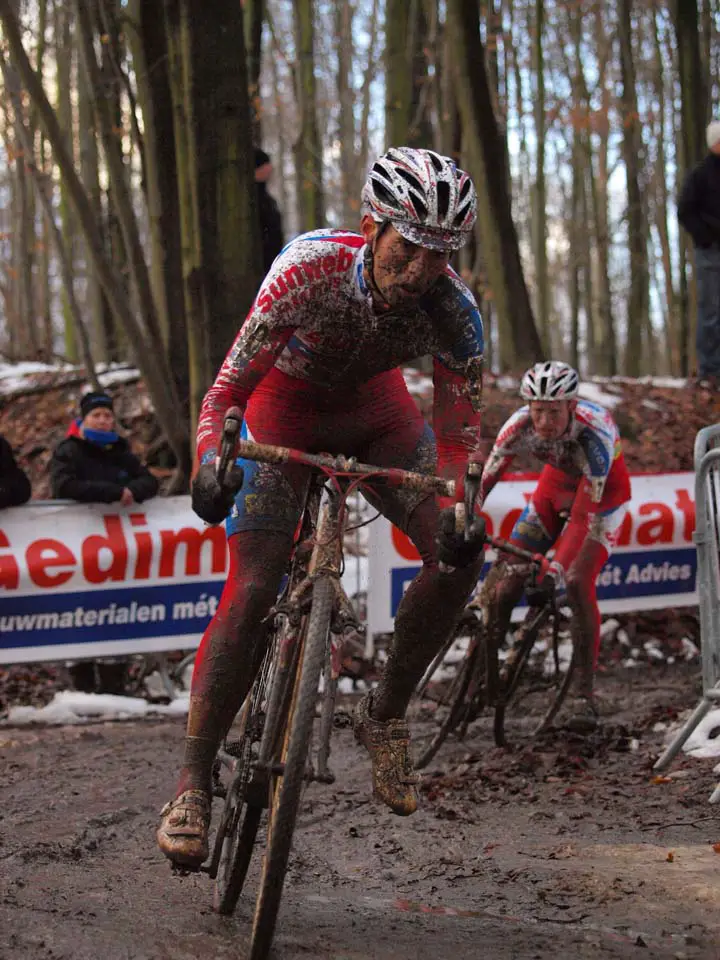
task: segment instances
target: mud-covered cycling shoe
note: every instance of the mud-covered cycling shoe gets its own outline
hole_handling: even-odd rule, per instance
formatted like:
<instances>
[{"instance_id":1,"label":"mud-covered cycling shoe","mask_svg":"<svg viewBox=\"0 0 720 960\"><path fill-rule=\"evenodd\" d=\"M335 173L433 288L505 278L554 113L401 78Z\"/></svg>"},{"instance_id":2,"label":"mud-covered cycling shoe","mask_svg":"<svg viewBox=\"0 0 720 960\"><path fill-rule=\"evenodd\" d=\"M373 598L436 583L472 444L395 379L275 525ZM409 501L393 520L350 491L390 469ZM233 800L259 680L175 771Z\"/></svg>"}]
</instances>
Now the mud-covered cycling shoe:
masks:
<instances>
[{"instance_id":1,"label":"mud-covered cycling shoe","mask_svg":"<svg viewBox=\"0 0 720 960\"><path fill-rule=\"evenodd\" d=\"M211 800L204 791L194 789L185 791L176 798L165 805L161 811L161 823L157 833L157 840L159 848L174 864L196 870L207 859L209 851L208 838L211 810Z\"/></svg>"},{"instance_id":2,"label":"mud-covered cycling shoe","mask_svg":"<svg viewBox=\"0 0 720 960\"><path fill-rule=\"evenodd\" d=\"M593 733L600 726L600 720L597 705L592 697L577 696L567 706L565 721L563 725L569 732L585 735Z\"/></svg>"},{"instance_id":3,"label":"mud-covered cycling shoe","mask_svg":"<svg viewBox=\"0 0 720 960\"><path fill-rule=\"evenodd\" d=\"M416 787L420 779L413 771L409 750L410 737L407 722L398 718L383 722L370 718L371 696L369 692L357 704L354 721L354 732L356 740L366 748L372 761L373 791L375 797L384 803L395 813L401 816L411 815L417 808Z\"/></svg>"}]
</instances>

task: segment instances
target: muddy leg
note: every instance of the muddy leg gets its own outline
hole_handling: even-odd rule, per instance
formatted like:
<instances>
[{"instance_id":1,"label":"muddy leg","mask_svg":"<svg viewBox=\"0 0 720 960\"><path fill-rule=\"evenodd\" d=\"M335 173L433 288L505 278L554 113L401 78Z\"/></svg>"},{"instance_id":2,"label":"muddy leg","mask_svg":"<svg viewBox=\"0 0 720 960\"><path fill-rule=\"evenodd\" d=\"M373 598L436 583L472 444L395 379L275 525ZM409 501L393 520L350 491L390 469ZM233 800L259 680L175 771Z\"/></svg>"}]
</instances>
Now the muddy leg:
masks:
<instances>
[{"instance_id":1,"label":"muddy leg","mask_svg":"<svg viewBox=\"0 0 720 960\"><path fill-rule=\"evenodd\" d=\"M483 560L481 556L476 563L465 569L447 573L440 572L436 558L435 538L438 522L438 508L435 498L428 498L420 503L412 513L406 531L421 554L423 567L406 592L396 615L394 639L384 674L372 697L372 717L380 722L403 717L415 687L429 664L453 630L477 581Z\"/></svg>"},{"instance_id":2,"label":"muddy leg","mask_svg":"<svg viewBox=\"0 0 720 960\"><path fill-rule=\"evenodd\" d=\"M197 656L192 680L184 760L180 773L177 796L190 788L210 793L212 765L219 742L226 733L250 688L265 651L267 627L263 622L275 600L293 542L287 534L269 531L244 531L230 537L230 570L217 612L205 632Z\"/></svg>"}]
</instances>

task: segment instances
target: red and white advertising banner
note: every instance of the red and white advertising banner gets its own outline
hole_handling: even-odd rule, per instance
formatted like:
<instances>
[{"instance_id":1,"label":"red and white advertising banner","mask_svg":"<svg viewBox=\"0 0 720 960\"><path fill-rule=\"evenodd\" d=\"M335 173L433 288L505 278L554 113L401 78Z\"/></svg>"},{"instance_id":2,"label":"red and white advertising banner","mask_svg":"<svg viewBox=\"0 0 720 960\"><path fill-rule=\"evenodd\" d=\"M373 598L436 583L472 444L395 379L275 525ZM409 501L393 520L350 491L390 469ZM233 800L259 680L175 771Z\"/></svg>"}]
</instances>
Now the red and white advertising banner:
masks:
<instances>
[{"instance_id":1,"label":"red and white advertising banner","mask_svg":"<svg viewBox=\"0 0 720 960\"><path fill-rule=\"evenodd\" d=\"M634 475L632 479L632 499L614 551L597 579L600 610L604 613L629 612L697 604L696 582L696 555L693 539L695 520L694 473ZM392 629L394 615L406 588L421 567L418 553L405 535L381 518L370 527L369 556L368 629L369 635L388 632ZM536 486L537 477L500 482L489 496L483 513L489 533L507 538ZM488 551L483 577L495 557ZM523 617L524 611L519 607L515 617Z\"/></svg>"},{"instance_id":2,"label":"red and white advertising banner","mask_svg":"<svg viewBox=\"0 0 720 960\"><path fill-rule=\"evenodd\" d=\"M217 606L229 563L224 527L206 527L190 508L189 497L159 498L137 507L58 503L34 503L0 512L0 664L131 654L195 648ZM632 611L695 604L694 479L693 473L633 477L633 498L616 550L597 579L603 612ZM370 634L389 631L403 591L420 567L418 555L406 537L380 518L370 528L368 614ZM485 515L489 531L507 537L536 484L525 479L500 483L489 497Z\"/></svg>"}]
</instances>

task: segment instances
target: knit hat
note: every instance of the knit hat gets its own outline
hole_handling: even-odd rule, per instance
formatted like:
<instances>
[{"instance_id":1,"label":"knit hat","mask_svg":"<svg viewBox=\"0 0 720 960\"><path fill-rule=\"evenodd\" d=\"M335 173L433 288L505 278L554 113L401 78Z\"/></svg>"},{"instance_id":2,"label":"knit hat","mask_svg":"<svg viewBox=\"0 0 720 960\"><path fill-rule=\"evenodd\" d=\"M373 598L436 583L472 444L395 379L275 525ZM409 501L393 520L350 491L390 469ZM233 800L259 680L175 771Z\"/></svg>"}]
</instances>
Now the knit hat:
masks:
<instances>
[{"instance_id":1,"label":"knit hat","mask_svg":"<svg viewBox=\"0 0 720 960\"><path fill-rule=\"evenodd\" d=\"M100 408L104 408L113 409L113 402L111 397L107 393L94 391L86 394L81 398L80 405L81 418L84 419L93 409Z\"/></svg>"},{"instance_id":2,"label":"knit hat","mask_svg":"<svg viewBox=\"0 0 720 960\"><path fill-rule=\"evenodd\" d=\"M708 125L706 131L706 139L708 148L711 149L720 142L720 120L715 120Z\"/></svg>"}]
</instances>

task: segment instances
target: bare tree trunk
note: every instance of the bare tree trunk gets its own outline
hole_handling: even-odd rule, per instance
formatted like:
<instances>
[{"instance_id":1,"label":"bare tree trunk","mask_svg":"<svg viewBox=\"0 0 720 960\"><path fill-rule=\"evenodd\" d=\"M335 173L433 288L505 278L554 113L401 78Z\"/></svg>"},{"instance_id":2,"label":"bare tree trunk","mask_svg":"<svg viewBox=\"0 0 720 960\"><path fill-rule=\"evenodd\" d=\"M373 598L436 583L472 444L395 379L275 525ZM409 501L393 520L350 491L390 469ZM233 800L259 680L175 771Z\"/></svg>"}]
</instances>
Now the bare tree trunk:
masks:
<instances>
[{"instance_id":1,"label":"bare tree trunk","mask_svg":"<svg viewBox=\"0 0 720 960\"><path fill-rule=\"evenodd\" d=\"M379 9L379 0L373 0L368 29L368 54L363 80L358 163L359 179L364 181L368 165L369 143L369 125L371 102L371 86L376 74L376 66L375 49L377 41Z\"/></svg>"},{"instance_id":2,"label":"bare tree trunk","mask_svg":"<svg viewBox=\"0 0 720 960\"><path fill-rule=\"evenodd\" d=\"M128 9L132 26L126 31L133 55L139 102L143 116L146 164L148 211L150 234L152 283L160 319L163 340L185 415L189 417L188 345L183 284L178 180L174 133L173 106L169 80L167 39L162 4L150 5L134 0Z\"/></svg>"},{"instance_id":3,"label":"bare tree trunk","mask_svg":"<svg viewBox=\"0 0 720 960\"><path fill-rule=\"evenodd\" d=\"M156 355L131 309L103 253L102 242L92 209L76 173L55 115L47 99L40 78L32 67L23 47L19 26L13 12L11 0L0 0L0 15L6 39L21 81L28 92L53 150L56 163L68 187L68 193L87 239L97 272L112 308L127 330L129 337L136 347L138 363L145 379L160 423L180 464L188 461L187 433L178 414L178 404L163 357Z\"/></svg>"},{"instance_id":4,"label":"bare tree trunk","mask_svg":"<svg viewBox=\"0 0 720 960\"><path fill-rule=\"evenodd\" d=\"M32 161L32 157L28 157L22 145L20 128L23 123L22 113L15 112L15 173L17 188L17 200L16 217L17 243L16 272L18 283L18 314L21 322L20 335L21 350L25 358L40 359L36 320L33 277L34 251L34 232L33 209L27 179L26 164Z\"/></svg>"},{"instance_id":5,"label":"bare tree trunk","mask_svg":"<svg viewBox=\"0 0 720 960\"><path fill-rule=\"evenodd\" d=\"M279 173L277 180L277 185L279 205L284 214L290 209L288 184L285 172L288 160L288 151L285 101L283 95L278 67L279 52L274 34L271 39L271 46L269 58L269 65L272 89L277 112L277 132L278 154L276 169Z\"/></svg>"},{"instance_id":6,"label":"bare tree trunk","mask_svg":"<svg viewBox=\"0 0 720 960\"><path fill-rule=\"evenodd\" d=\"M358 208L357 198L360 186L355 180L355 156L354 91L352 81L352 65L354 61L353 24L354 9L347 0L334 0L335 24L338 63L337 82L339 112L338 135L340 154L341 199L342 223L349 228L357 218Z\"/></svg>"},{"instance_id":7,"label":"bare tree trunk","mask_svg":"<svg viewBox=\"0 0 720 960\"><path fill-rule=\"evenodd\" d=\"M648 229L640 184L640 171L644 163L644 152L640 133L632 42L632 0L619 0L619 17L618 30L622 89L621 102L623 129L622 151L626 173L628 240L630 267L630 288L627 311L627 334L625 358L625 374L637 378L642 372L642 361L643 331L650 328L649 311Z\"/></svg>"},{"instance_id":8,"label":"bare tree trunk","mask_svg":"<svg viewBox=\"0 0 720 960\"><path fill-rule=\"evenodd\" d=\"M99 96L94 103L110 180L116 201L116 211L125 247L128 253L128 261L147 335L157 360L169 372L160 329L157 309L153 296L149 273L141 242L114 118L112 114L111 101ZM107 89L107 81L103 82L93 46L93 32L88 10L83 0L76 0L76 19L84 68L87 72L90 84L96 91Z\"/></svg>"},{"instance_id":9,"label":"bare tree trunk","mask_svg":"<svg viewBox=\"0 0 720 960\"><path fill-rule=\"evenodd\" d=\"M411 31L413 4L416 0L386 0L385 27L385 147L407 145L412 99Z\"/></svg>"},{"instance_id":10,"label":"bare tree trunk","mask_svg":"<svg viewBox=\"0 0 720 960\"><path fill-rule=\"evenodd\" d=\"M296 88L300 117L300 133L295 146L295 151L298 191L298 213L301 229L306 231L322 227L324 218L324 208L322 170L322 148L317 119L317 102L314 48L314 28L315 6L314 0L293 0L296 43Z\"/></svg>"},{"instance_id":11,"label":"bare tree trunk","mask_svg":"<svg viewBox=\"0 0 720 960\"><path fill-rule=\"evenodd\" d=\"M580 235L582 230L588 228L581 219L583 182L582 146L579 142L578 131L574 129L573 136L572 159L572 181L570 207L570 220L568 233L569 241L569 261L568 265L570 304L570 363L577 370L580 366L580 282L582 241Z\"/></svg>"},{"instance_id":12,"label":"bare tree trunk","mask_svg":"<svg viewBox=\"0 0 720 960\"><path fill-rule=\"evenodd\" d=\"M74 278L71 261L60 230L55 221L51 193L52 181L30 160L26 166L32 178L52 236L60 266L62 280L75 329L75 338L80 348L80 354L89 378L95 390L101 389L96 373L88 336L74 290ZM12 101L16 119L15 129L27 157L31 157L32 147L32 138L23 121L19 82L15 71L10 68L0 49L0 68Z\"/></svg>"},{"instance_id":13,"label":"bare tree trunk","mask_svg":"<svg viewBox=\"0 0 720 960\"><path fill-rule=\"evenodd\" d=\"M543 51L543 39L545 12L543 0L535 0L535 28L533 40L533 63L536 80L534 104L536 144L536 165L534 191L533 232L533 240L537 294L536 303L541 338L545 352L552 354L552 343L550 327L550 306L547 249L546 241L547 232L545 165L546 117L545 86L545 73Z\"/></svg>"},{"instance_id":14,"label":"bare tree trunk","mask_svg":"<svg viewBox=\"0 0 720 960\"><path fill-rule=\"evenodd\" d=\"M192 99L192 116L195 132L197 191L202 254L202 276L212 325L209 329L211 371L218 370L252 304L262 277L261 246L254 177L254 156L251 130L243 19L241 14L221 13L203 0L189 0L192 47L192 85L188 91ZM320 159L319 140L316 148Z\"/></svg>"},{"instance_id":15,"label":"bare tree trunk","mask_svg":"<svg viewBox=\"0 0 720 960\"><path fill-rule=\"evenodd\" d=\"M69 152L74 156L73 120L71 96L72 88L71 80L74 57L71 28L72 20L71 11L64 5L54 4L55 54L57 73L57 109L58 119L64 134L66 146ZM75 267L77 225L73 216L65 185L60 183L60 211L62 232L73 272ZM75 331L70 306L64 289L61 298L66 356L72 363L78 359L78 349L75 340Z\"/></svg>"},{"instance_id":16,"label":"bare tree trunk","mask_svg":"<svg viewBox=\"0 0 720 960\"><path fill-rule=\"evenodd\" d=\"M86 72L81 69L78 73L78 131L80 170L83 184L100 230L104 233L105 227L99 173L99 164L96 127L93 105L94 97L89 87ZM86 283L85 307L90 319L91 341L94 345L94 353L97 358L109 363L119 360L119 355L114 318L97 277L86 242L83 238L83 258L85 266ZM66 192L65 184L61 181L61 189Z\"/></svg>"},{"instance_id":17,"label":"bare tree trunk","mask_svg":"<svg viewBox=\"0 0 720 960\"><path fill-rule=\"evenodd\" d=\"M598 52L599 66L598 86L601 93L601 108L597 121L597 130L600 142L597 157L597 173L592 176L591 191L596 232L597 266L596 290L598 309L597 372L611 376L618 373L615 327L612 305L612 293L610 275L610 235L608 217L608 183L609 177L608 164L610 91L608 87L607 69L612 47L606 35L602 7L595 7L595 34ZM578 50L578 56L582 57L582 52Z\"/></svg>"},{"instance_id":18,"label":"bare tree trunk","mask_svg":"<svg viewBox=\"0 0 720 960\"><path fill-rule=\"evenodd\" d=\"M447 24L456 53L456 72L458 103L463 129L463 141L468 154L474 161L470 166L475 175L480 201L480 234L500 327L510 330L513 358L516 363L525 365L543 356L542 347L535 323L522 268L516 231L512 218L503 143L493 111L485 67L484 52L480 38L477 7L473 0L447 0Z\"/></svg>"},{"instance_id":19,"label":"bare tree trunk","mask_svg":"<svg viewBox=\"0 0 720 960\"><path fill-rule=\"evenodd\" d=\"M207 295L207 284L202 281L203 260L198 192L196 137L193 94L194 90L193 63L190 34L190 14L188 4L175 0L166 0L164 5L169 69L168 77L173 105L174 120L173 125L177 170L181 244L182 284L187 334L189 405L192 435L196 434L197 418L204 396L212 376L209 341L210 317Z\"/></svg>"},{"instance_id":20,"label":"bare tree trunk","mask_svg":"<svg viewBox=\"0 0 720 960\"><path fill-rule=\"evenodd\" d=\"M679 186L691 167L701 159L705 151L704 132L706 109L706 92L703 80L699 38L697 0L673 0L672 10L675 30L681 93L680 152L680 162L678 166ZM690 298L697 300L694 291L689 289L686 270L687 256L687 242L684 231L680 231L679 241L680 277L680 304L681 373L684 377L689 374L694 353L693 332L694 324L691 319Z\"/></svg>"},{"instance_id":21,"label":"bare tree trunk","mask_svg":"<svg viewBox=\"0 0 720 960\"><path fill-rule=\"evenodd\" d=\"M677 295L674 286L670 238L668 224L667 162L665 148L666 122L665 73L658 27L659 4L655 1L652 19L653 27L654 73L654 93L658 107L659 120L656 141L656 160L654 173L655 191L655 222L659 237L664 280L666 307L666 338L668 349L669 370L674 375L680 374L679 321L677 307Z\"/></svg>"},{"instance_id":22,"label":"bare tree trunk","mask_svg":"<svg viewBox=\"0 0 720 960\"><path fill-rule=\"evenodd\" d=\"M252 139L257 146L262 142L261 129L262 106L260 94L260 79L262 52L262 34L264 18L264 11L266 0L241 0L245 15L244 32L246 40L246 55L248 82L248 88L252 127Z\"/></svg>"}]
</instances>

